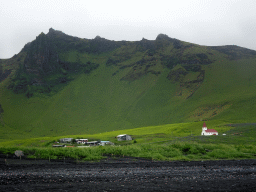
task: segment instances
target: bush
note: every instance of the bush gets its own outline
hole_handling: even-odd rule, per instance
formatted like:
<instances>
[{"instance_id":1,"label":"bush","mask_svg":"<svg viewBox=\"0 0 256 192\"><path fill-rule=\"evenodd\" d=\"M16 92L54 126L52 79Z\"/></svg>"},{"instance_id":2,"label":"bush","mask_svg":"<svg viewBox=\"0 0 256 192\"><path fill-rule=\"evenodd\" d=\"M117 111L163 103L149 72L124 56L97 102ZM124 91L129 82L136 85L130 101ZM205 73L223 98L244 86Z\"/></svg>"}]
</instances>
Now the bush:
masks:
<instances>
[{"instance_id":1,"label":"bush","mask_svg":"<svg viewBox=\"0 0 256 192\"><path fill-rule=\"evenodd\" d=\"M5 154L9 154L7 155L14 154L17 149L18 151L18 147L1 147L0 149L0 153Z\"/></svg>"},{"instance_id":2,"label":"bush","mask_svg":"<svg viewBox=\"0 0 256 192\"><path fill-rule=\"evenodd\" d=\"M227 159L244 158L250 158L250 155L242 153L243 152L240 152L233 148L228 148L226 149L216 149L211 152L208 153L208 156L212 157L216 159Z\"/></svg>"},{"instance_id":3,"label":"bush","mask_svg":"<svg viewBox=\"0 0 256 192\"><path fill-rule=\"evenodd\" d=\"M160 149L160 153L164 156L169 158L172 157L181 156L182 154L182 153L179 149L175 148L174 148L171 146L165 146L167 147L163 147L161 151Z\"/></svg>"}]
</instances>

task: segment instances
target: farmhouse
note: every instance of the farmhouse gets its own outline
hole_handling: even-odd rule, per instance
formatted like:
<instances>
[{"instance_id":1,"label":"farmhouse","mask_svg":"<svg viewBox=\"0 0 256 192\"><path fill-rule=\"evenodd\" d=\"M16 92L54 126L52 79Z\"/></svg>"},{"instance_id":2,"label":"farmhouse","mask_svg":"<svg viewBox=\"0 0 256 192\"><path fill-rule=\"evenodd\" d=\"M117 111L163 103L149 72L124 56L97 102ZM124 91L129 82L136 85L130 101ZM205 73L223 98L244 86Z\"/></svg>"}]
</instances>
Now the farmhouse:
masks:
<instances>
[{"instance_id":1,"label":"farmhouse","mask_svg":"<svg viewBox=\"0 0 256 192\"><path fill-rule=\"evenodd\" d=\"M88 141L88 139L75 139L76 143L79 144L86 144Z\"/></svg>"},{"instance_id":2,"label":"farmhouse","mask_svg":"<svg viewBox=\"0 0 256 192\"><path fill-rule=\"evenodd\" d=\"M84 143L87 145L94 146L99 145L100 141L92 141Z\"/></svg>"},{"instance_id":3,"label":"farmhouse","mask_svg":"<svg viewBox=\"0 0 256 192\"><path fill-rule=\"evenodd\" d=\"M214 129L207 129L206 123L204 122L202 129L201 135L207 136L214 135L218 135L218 132Z\"/></svg>"},{"instance_id":4,"label":"farmhouse","mask_svg":"<svg viewBox=\"0 0 256 192\"><path fill-rule=\"evenodd\" d=\"M131 140L132 140L132 137L131 136L126 134L121 134L123 135L118 135L117 138L118 141Z\"/></svg>"}]
</instances>

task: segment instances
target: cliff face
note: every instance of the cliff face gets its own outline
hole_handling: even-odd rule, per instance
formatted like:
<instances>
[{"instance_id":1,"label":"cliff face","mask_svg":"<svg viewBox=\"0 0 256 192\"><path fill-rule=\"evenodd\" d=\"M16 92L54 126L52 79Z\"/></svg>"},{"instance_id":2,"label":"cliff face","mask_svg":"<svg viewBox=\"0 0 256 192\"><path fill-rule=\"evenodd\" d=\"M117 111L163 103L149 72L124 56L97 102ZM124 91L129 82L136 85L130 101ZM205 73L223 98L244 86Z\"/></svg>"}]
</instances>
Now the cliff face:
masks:
<instances>
[{"instance_id":1,"label":"cliff face","mask_svg":"<svg viewBox=\"0 0 256 192\"><path fill-rule=\"evenodd\" d=\"M103 42L109 41L98 37L93 41L84 40L64 34L60 31L57 31L50 28L47 34L42 33L33 41L25 45L21 52L25 54L25 59L19 62L15 75L8 87L16 93L26 93L27 96L30 97L36 92L50 92L52 88L56 85L65 83L70 80L69 74L80 72L89 73L100 65L89 61L83 63L77 55L76 61L69 62L65 60L65 58L60 59L60 55L64 55L70 51L74 51L79 52L77 48L81 48L86 50L89 46L89 52L94 50L90 48L91 44L97 45L95 50L102 46L104 51L107 45ZM1 79L1 70L0 72L0 81Z\"/></svg>"},{"instance_id":2,"label":"cliff face","mask_svg":"<svg viewBox=\"0 0 256 192\"><path fill-rule=\"evenodd\" d=\"M0 66L0 82L6 79L8 76L9 75L11 74L11 70L10 69L6 70L3 70L3 68L1 64Z\"/></svg>"},{"instance_id":3,"label":"cliff face","mask_svg":"<svg viewBox=\"0 0 256 192\"><path fill-rule=\"evenodd\" d=\"M16 93L26 93L27 96L30 97L34 94L32 93L37 91L44 92L50 92L50 86L49 82L46 82L46 77L52 74L60 73L61 68L60 63L59 54L57 50L57 46L54 43L51 38L43 33L42 33L33 41L25 45L21 52L25 55L25 59L19 62L19 66L16 71L15 75L11 81L9 88L13 90ZM51 82L54 83L56 82ZM40 87L37 86L42 86Z\"/></svg>"},{"instance_id":4,"label":"cliff face","mask_svg":"<svg viewBox=\"0 0 256 192\"><path fill-rule=\"evenodd\" d=\"M37 38L36 36L36 40L29 44L27 50L27 55L25 59L24 64L25 69L28 73L41 74L45 74L53 72L59 69L60 68L59 63L59 56L56 50L56 46L53 43L48 36L43 33L41 33Z\"/></svg>"}]
</instances>

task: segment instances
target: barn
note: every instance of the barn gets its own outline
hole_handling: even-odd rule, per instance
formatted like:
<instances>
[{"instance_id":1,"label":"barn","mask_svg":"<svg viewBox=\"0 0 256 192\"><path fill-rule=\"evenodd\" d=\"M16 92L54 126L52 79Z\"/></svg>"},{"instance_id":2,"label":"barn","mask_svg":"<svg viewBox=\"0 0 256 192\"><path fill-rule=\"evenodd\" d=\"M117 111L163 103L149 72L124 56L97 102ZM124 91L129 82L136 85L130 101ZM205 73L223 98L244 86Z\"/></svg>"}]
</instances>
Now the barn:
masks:
<instances>
[{"instance_id":1,"label":"barn","mask_svg":"<svg viewBox=\"0 0 256 192\"><path fill-rule=\"evenodd\" d=\"M214 129L208 129L205 122L204 123L202 129L201 135L207 136L214 135L218 135L218 132Z\"/></svg>"},{"instance_id":2,"label":"barn","mask_svg":"<svg viewBox=\"0 0 256 192\"><path fill-rule=\"evenodd\" d=\"M131 136L126 134L121 134L123 135L118 135L117 138L118 141L131 140L132 140L132 137Z\"/></svg>"}]
</instances>

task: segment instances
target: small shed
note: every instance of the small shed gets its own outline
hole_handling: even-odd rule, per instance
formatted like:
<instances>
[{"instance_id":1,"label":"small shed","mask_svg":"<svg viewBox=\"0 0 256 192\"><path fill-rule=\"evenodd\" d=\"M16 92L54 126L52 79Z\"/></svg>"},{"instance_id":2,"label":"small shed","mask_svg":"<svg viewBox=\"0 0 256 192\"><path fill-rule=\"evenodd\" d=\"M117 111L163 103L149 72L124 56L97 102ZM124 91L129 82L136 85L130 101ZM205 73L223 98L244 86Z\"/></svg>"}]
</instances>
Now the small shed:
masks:
<instances>
[{"instance_id":1,"label":"small shed","mask_svg":"<svg viewBox=\"0 0 256 192\"><path fill-rule=\"evenodd\" d=\"M98 144L102 146L109 145L113 145L115 144L109 141L102 141Z\"/></svg>"},{"instance_id":2,"label":"small shed","mask_svg":"<svg viewBox=\"0 0 256 192\"><path fill-rule=\"evenodd\" d=\"M117 138L118 141L131 140L132 140L132 137L130 135L124 134L120 134L122 135L118 135Z\"/></svg>"}]
</instances>

